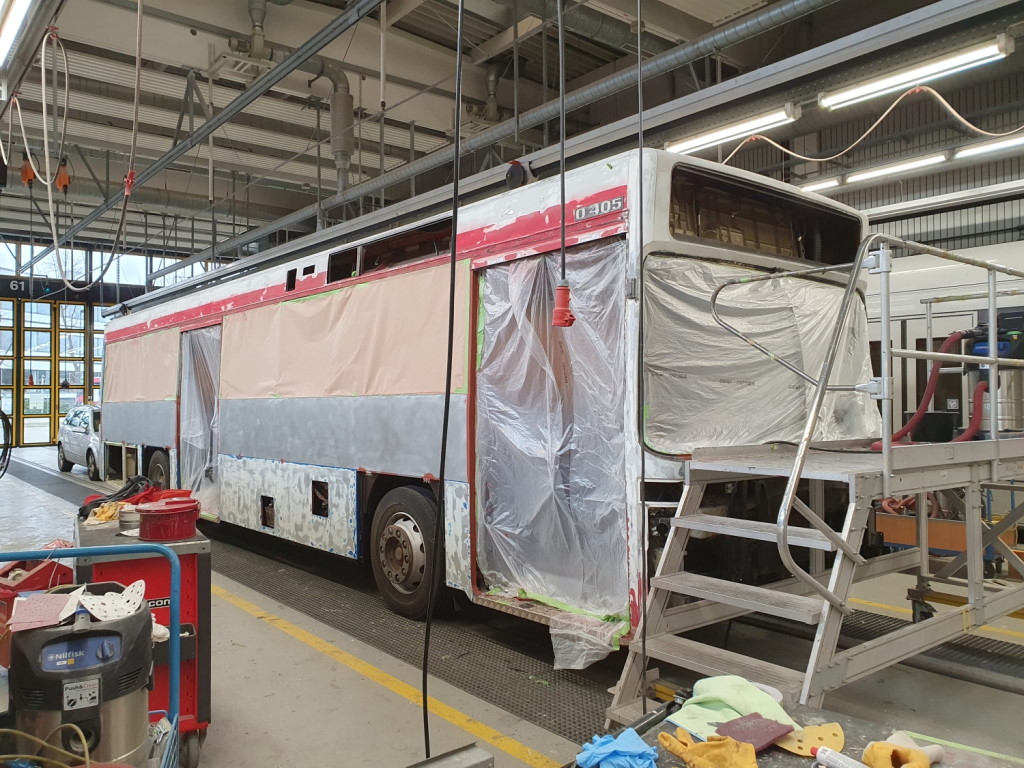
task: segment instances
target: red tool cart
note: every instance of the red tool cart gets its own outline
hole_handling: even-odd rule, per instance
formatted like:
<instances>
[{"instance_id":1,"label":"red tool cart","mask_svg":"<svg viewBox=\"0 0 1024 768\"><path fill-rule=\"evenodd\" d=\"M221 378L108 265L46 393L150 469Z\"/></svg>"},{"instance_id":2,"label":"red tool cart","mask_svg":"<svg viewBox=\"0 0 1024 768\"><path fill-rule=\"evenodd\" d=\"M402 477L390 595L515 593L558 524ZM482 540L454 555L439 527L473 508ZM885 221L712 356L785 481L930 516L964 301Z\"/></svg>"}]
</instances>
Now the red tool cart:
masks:
<instances>
[{"instance_id":1,"label":"red tool cart","mask_svg":"<svg viewBox=\"0 0 1024 768\"><path fill-rule=\"evenodd\" d=\"M187 540L161 543L176 552L181 564L181 675L180 696L181 768L194 768L198 765L201 745L211 718L211 639L210 543L206 537L199 533ZM127 585L139 579L146 582L145 596L157 622L166 625L169 621L170 572L167 561L163 557L131 555L125 557L80 557L77 562L77 579L78 583L112 581ZM79 521L75 544L82 547L127 545L138 543L138 538L118 535L120 525L116 522L87 527ZM150 694L150 710L166 710L168 703L168 656L166 643L160 643L154 649L154 688Z\"/></svg>"}]
</instances>

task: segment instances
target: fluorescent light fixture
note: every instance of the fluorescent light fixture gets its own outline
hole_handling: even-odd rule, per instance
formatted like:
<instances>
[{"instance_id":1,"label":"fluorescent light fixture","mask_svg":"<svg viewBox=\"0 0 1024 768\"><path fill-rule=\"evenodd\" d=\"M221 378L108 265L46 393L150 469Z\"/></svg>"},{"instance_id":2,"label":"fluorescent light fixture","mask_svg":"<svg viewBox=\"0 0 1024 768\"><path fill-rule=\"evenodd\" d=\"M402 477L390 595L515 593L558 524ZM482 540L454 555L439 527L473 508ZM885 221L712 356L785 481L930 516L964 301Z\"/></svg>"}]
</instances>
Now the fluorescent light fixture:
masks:
<instances>
[{"instance_id":1,"label":"fluorescent light fixture","mask_svg":"<svg viewBox=\"0 0 1024 768\"><path fill-rule=\"evenodd\" d=\"M4 64L32 3L32 0L11 0L8 4L0 25L0 67Z\"/></svg>"},{"instance_id":2,"label":"fluorescent light fixture","mask_svg":"<svg viewBox=\"0 0 1024 768\"><path fill-rule=\"evenodd\" d=\"M744 138L764 130L793 122L800 117L800 108L788 102L783 108L737 123L732 124L716 130L688 138L676 143L665 146L666 150L682 154L688 154L703 149L721 144L734 139Z\"/></svg>"},{"instance_id":3,"label":"fluorescent light fixture","mask_svg":"<svg viewBox=\"0 0 1024 768\"><path fill-rule=\"evenodd\" d=\"M846 179L847 183L853 183L897 174L942 163L948 159L945 153L929 156L909 161L887 165L848 175Z\"/></svg>"},{"instance_id":4,"label":"fluorescent light fixture","mask_svg":"<svg viewBox=\"0 0 1024 768\"><path fill-rule=\"evenodd\" d=\"M1015 147L1024 145L1024 135L1021 136L972 145L959 149L955 153L955 159L961 159L996 152Z\"/></svg>"},{"instance_id":5,"label":"fluorescent light fixture","mask_svg":"<svg viewBox=\"0 0 1024 768\"><path fill-rule=\"evenodd\" d=\"M921 64L839 91L819 93L818 101L820 106L835 109L857 103L877 96L902 90L948 75L1004 58L1014 51L1013 39L1001 33L993 42L980 45L946 56L930 60Z\"/></svg>"},{"instance_id":6,"label":"fluorescent light fixture","mask_svg":"<svg viewBox=\"0 0 1024 768\"><path fill-rule=\"evenodd\" d=\"M804 191L813 192L818 191L839 186L840 182L839 178L834 178L825 180L798 187Z\"/></svg>"}]
</instances>

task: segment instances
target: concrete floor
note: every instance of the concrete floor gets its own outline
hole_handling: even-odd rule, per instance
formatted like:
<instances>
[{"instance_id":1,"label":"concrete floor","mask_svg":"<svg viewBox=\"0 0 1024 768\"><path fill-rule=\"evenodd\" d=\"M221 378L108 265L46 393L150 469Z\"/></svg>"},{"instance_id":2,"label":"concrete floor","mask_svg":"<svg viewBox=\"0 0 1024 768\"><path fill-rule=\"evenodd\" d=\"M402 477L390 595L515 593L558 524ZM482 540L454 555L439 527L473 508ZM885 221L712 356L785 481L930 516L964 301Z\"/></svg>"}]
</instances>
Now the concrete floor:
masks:
<instances>
[{"instance_id":1,"label":"concrete floor","mask_svg":"<svg viewBox=\"0 0 1024 768\"><path fill-rule=\"evenodd\" d=\"M306 764L406 766L422 757L421 715L417 701L420 672L415 668L219 574L213 574L213 723L204 750L202 765L206 768L283 764L297 757ZM827 695L826 708L1013 756L1024 755L1024 737L1019 726L1022 697L898 665ZM556 768L571 759L577 745L438 680L430 686L439 715L431 716L434 753L477 741L495 756L500 768L526 765ZM55 538L71 538L75 513L74 506L9 475L0 480L0 550L36 547ZM905 618L905 591L910 577L896 575L857 586L855 594L861 605ZM757 648L759 653L783 659L795 643L748 627L735 629L731 649ZM1024 643L1024 620L1004 619L985 632L1000 640ZM15 460L55 472L54 448L16 451ZM97 487L76 470L70 477L82 485L83 495Z\"/></svg>"}]
</instances>

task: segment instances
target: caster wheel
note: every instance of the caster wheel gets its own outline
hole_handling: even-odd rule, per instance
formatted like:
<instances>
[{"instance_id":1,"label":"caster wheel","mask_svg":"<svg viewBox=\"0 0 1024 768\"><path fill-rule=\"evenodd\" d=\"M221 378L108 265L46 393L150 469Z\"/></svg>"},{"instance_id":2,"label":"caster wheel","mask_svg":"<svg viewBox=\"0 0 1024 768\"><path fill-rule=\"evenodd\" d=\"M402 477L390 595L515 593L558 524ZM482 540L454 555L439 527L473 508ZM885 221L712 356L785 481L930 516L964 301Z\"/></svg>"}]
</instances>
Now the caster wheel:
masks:
<instances>
[{"instance_id":1,"label":"caster wheel","mask_svg":"<svg viewBox=\"0 0 1024 768\"><path fill-rule=\"evenodd\" d=\"M992 561L985 561L983 571L984 578L990 579L991 578L995 578L997 572L996 568L996 564Z\"/></svg>"},{"instance_id":2,"label":"caster wheel","mask_svg":"<svg viewBox=\"0 0 1024 768\"><path fill-rule=\"evenodd\" d=\"M198 768L200 759L201 745L200 735L198 731L192 731L181 735L180 754L180 764L181 768Z\"/></svg>"}]
</instances>

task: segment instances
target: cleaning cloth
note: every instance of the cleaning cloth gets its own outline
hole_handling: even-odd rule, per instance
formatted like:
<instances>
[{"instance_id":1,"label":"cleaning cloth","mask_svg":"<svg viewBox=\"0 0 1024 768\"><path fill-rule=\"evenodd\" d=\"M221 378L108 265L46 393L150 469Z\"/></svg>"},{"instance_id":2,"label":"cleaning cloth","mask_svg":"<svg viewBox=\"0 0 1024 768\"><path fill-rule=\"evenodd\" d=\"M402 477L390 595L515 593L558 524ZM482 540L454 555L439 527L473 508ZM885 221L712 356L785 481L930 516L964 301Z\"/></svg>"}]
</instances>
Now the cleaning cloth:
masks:
<instances>
[{"instance_id":1,"label":"cleaning cloth","mask_svg":"<svg viewBox=\"0 0 1024 768\"><path fill-rule=\"evenodd\" d=\"M594 737L590 743L583 745L582 750L577 756L576 761L580 768L656 768L657 751L643 741L633 728L628 728L617 737L607 735Z\"/></svg>"},{"instance_id":2,"label":"cleaning cloth","mask_svg":"<svg viewBox=\"0 0 1024 768\"><path fill-rule=\"evenodd\" d=\"M659 733L659 744L665 749L685 762L688 768L757 768L755 750L751 744L737 741L733 738L713 735L705 742L695 742L688 732L681 728L677 728L675 737L666 732Z\"/></svg>"},{"instance_id":3,"label":"cleaning cloth","mask_svg":"<svg viewBox=\"0 0 1024 768\"><path fill-rule=\"evenodd\" d=\"M768 719L798 728L797 724L771 696L740 676L719 676L702 679L695 684L692 697L686 701L680 709L670 717L670 721L702 739L706 739L715 733L719 726L745 715L756 713Z\"/></svg>"}]
</instances>

